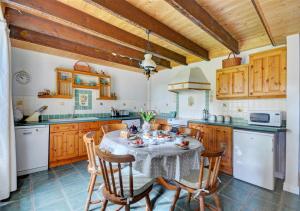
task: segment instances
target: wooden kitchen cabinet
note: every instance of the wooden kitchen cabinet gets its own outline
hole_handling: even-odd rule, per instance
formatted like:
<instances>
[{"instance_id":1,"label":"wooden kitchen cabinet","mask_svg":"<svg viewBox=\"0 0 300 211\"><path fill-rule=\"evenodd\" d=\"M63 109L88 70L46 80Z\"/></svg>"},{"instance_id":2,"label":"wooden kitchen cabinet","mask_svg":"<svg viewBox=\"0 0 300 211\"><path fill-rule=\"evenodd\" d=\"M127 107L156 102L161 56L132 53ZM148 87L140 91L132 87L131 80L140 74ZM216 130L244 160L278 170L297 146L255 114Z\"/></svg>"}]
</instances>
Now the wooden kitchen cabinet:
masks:
<instances>
[{"instance_id":1,"label":"wooden kitchen cabinet","mask_svg":"<svg viewBox=\"0 0 300 211\"><path fill-rule=\"evenodd\" d=\"M271 50L250 55L249 81L249 96L251 97L264 98L268 97L277 98L286 97L286 48L277 48L272 50Z\"/></svg>"},{"instance_id":2,"label":"wooden kitchen cabinet","mask_svg":"<svg viewBox=\"0 0 300 211\"><path fill-rule=\"evenodd\" d=\"M74 131L72 131L54 132L50 133L50 152L49 167L53 167L61 165L68 163L74 159L78 157L78 147L79 142L78 137L78 130Z\"/></svg>"},{"instance_id":3,"label":"wooden kitchen cabinet","mask_svg":"<svg viewBox=\"0 0 300 211\"><path fill-rule=\"evenodd\" d=\"M216 95L217 99L222 99L243 98L247 98L248 96L248 65L238 65L240 66L236 66L217 70L216 83Z\"/></svg>"},{"instance_id":4,"label":"wooden kitchen cabinet","mask_svg":"<svg viewBox=\"0 0 300 211\"><path fill-rule=\"evenodd\" d=\"M121 123L121 120L111 120L109 121L87 122L80 123L62 124L55 124L50 126L50 132L49 167L54 167L71 163L87 159L87 154L85 145L83 140L83 136L87 133L91 131L96 131L95 138L95 143L96 145L100 144L103 134L101 129L101 125L108 124Z\"/></svg>"},{"instance_id":5,"label":"wooden kitchen cabinet","mask_svg":"<svg viewBox=\"0 0 300 211\"><path fill-rule=\"evenodd\" d=\"M189 123L189 127L192 128L199 129L202 133L203 131L203 140L202 142L205 149L209 151L216 151L222 149L224 149L224 155L221 162L220 171L232 175L233 168L232 159L232 150L233 146L232 137L232 128L228 127L202 124L193 123Z\"/></svg>"}]
</instances>

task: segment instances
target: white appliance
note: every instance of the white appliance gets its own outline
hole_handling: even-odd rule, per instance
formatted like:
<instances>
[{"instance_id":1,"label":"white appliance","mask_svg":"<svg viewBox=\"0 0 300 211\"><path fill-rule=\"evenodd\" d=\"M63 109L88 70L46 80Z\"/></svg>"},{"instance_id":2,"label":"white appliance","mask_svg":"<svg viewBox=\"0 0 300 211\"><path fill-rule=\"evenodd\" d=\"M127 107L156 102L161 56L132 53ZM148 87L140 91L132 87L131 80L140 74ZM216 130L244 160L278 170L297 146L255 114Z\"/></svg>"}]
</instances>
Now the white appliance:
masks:
<instances>
[{"instance_id":1,"label":"white appliance","mask_svg":"<svg viewBox=\"0 0 300 211\"><path fill-rule=\"evenodd\" d=\"M124 124L127 124L128 128L129 128L133 125L137 126L135 127L140 127L141 126L141 122L140 119L133 119L129 120L122 120L123 125Z\"/></svg>"},{"instance_id":2,"label":"white appliance","mask_svg":"<svg viewBox=\"0 0 300 211\"><path fill-rule=\"evenodd\" d=\"M18 176L36 172L48 169L48 162L49 140L49 125L36 125L34 126L19 126L15 127L16 143L17 168L17 174Z\"/></svg>"},{"instance_id":3,"label":"white appliance","mask_svg":"<svg viewBox=\"0 0 300 211\"><path fill-rule=\"evenodd\" d=\"M233 159L233 176L238 179L242 180L267 189L274 190L274 154L273 150L274 134L257 132L242 130L234 130L233 141L234 150Z\"/></svg>"},{"instance_id":4,"label":"white appliance","mask_svg":"<svg viewBox=\"0 0 300 211\"><path fill-rule=\"evenodd\" d=\"M248 124L258 125L271 126L279 127L282 126L282 123L284 119L284 112L280 111L250 111L249 113L248 120Z\"/></svg>"}]
</instances>

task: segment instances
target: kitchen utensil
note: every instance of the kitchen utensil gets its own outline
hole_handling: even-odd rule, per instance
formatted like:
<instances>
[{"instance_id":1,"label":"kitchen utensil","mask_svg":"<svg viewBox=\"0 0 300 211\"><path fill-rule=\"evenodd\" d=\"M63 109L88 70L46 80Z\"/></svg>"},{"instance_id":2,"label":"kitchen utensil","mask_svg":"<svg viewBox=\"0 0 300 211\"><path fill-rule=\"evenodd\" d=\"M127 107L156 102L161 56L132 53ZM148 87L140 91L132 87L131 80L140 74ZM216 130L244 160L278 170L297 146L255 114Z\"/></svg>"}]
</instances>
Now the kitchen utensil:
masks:
<instances>
[{"instance_id":1,"label":"kitchen utensil","mask_svg":"<svg viewBox=\"0 0 300 211\"><path fill-rule=\"evenodd\" d=\"M217 121L216 120L216 115L209 115L208 121L213 122Z\"/></svg>"},{"instance_id":2,"label":"kitchen utensil","mask_svg":"<svg viewBox=\"0 0 300 211\"><path fill-rule=\"evenodd\" d=\"M224 116L222 115L218 115L217 118L217 122L224 122Z\"/></svg>"},{"instance_id":3,"label":"kitchen utensil","mask_svg":"<svg viewBox=\"0 0 300 211\"><path fill-rule=\"evenodd\" d=\"M225 115L224 120L225 123L230 123L231 121L231 116L227 115Z\"/></svg>"},{"instance_id":4,"label":"kitchen utensil","mask_svg":"<svg viewBox=\"0 0 300 211\"><path fill-rule=\"evenodd\" d=\"M203 109L203 120L207 120L209 116L209 112L208 109Z\"/></svg>"}]
</instances>

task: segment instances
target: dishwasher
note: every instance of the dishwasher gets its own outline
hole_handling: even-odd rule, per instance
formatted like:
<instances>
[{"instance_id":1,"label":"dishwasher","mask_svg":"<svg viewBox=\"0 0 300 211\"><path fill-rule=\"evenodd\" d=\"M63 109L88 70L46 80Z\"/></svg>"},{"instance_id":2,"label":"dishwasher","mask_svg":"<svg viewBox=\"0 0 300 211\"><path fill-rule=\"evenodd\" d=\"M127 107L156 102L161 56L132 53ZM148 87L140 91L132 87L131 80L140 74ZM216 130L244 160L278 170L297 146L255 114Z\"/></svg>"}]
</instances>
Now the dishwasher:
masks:
<instances>
[{"instance_id":1,"label":"dishwasher","mask_svg":"<svg viewBox=\"0 0 300 211\"><path fill-rule=\"evenodd\" d=\"M274 149L274 134L270 133L266 133L258 132L243 130L234 130L233 141L234 150L233 157L233 176L236 178L244 181L267 189L274 190Z\"/></svg>"},{"instance_id":2,"label":"dishwasher","mask_svg":"<svg viewBox=\"0 0 300 211\"><path fill-rule=\"evenodd\" d=\"M16 145L17 172L18 177L19 176L36 172L48 169L48 163L49 141L49 125L36 125L34 126L19 126L15 127Z\"/></svg>"}]
</instances>

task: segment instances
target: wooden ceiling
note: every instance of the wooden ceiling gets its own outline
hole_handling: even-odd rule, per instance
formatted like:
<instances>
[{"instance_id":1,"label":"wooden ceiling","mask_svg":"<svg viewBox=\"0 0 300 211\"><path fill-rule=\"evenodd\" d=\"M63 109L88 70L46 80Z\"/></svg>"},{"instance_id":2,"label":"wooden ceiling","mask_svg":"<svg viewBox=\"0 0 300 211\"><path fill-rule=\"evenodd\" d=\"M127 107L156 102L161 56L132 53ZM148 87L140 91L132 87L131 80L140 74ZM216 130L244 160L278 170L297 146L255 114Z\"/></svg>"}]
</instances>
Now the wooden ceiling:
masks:
<instances>
[{"instance_id":1,"label":"wooden ceiling","mask_svg":"<svg viewBox=\"0 0 300 211\"><path fill-rule=\"evenodd\" d=\"M11 9L6 9L6 15L8 22L11 26L13 45L23 48L37 50L54 54L63 55L74 58L91 58L88 60L101 64L105 61L123 69L138 70L138 62L142 59L147 43L146 29L150 29L151 50L154 55L155 62L159 65L159 70L198 61L206 60L225 55L232 51L238 52L271 44L276 45L285 44L287 35L300 32L300 0L294 0L202 0L97 0L53 0L49 1L37 0L4 0L4 6L19 10L21 13Z\"/></svg>"}]
</instances>

